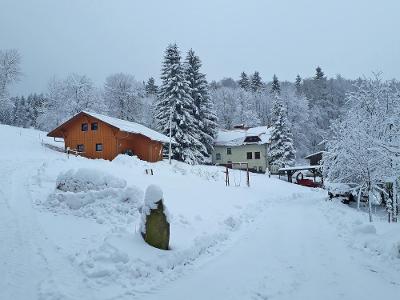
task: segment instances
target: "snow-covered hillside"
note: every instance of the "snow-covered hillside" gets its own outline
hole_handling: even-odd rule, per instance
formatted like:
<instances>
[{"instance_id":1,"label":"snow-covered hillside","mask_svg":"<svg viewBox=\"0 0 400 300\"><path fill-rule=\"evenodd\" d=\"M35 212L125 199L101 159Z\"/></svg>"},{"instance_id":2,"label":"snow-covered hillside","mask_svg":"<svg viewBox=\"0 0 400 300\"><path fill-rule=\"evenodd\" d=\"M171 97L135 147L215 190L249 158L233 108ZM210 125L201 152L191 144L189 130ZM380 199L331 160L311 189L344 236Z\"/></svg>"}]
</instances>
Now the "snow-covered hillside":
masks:
<instances>
[{"instance_id":1,"label":"snow-covered hillside","mask_svg":"<svg viewBox=\"0 0 400 300\"><path fill-rule=\"evenodd\" d=\"M0 299L22 299L279 299L375 299L382 297L396 299L400 293L400 224L390 224L380 221L370 224L366 215L337 202L328 201L325 191L302 187L260 174L251 174L251 187L245 186L245 175L232 171L231 187L225 187L223 168L211 166L191 166L177 162L148 163L126 156L119 156L113 162L69 156L54 149L63 145L47 138L44 132L0 125L0 175ZM166 205L171 215L171 251L158 250L145 244L139 232L141 215L138 209L143 204L143 192L151 183L162 187ZM145 170L152 168L155 175L146 175Z\"/></svg>"}]
</instances>

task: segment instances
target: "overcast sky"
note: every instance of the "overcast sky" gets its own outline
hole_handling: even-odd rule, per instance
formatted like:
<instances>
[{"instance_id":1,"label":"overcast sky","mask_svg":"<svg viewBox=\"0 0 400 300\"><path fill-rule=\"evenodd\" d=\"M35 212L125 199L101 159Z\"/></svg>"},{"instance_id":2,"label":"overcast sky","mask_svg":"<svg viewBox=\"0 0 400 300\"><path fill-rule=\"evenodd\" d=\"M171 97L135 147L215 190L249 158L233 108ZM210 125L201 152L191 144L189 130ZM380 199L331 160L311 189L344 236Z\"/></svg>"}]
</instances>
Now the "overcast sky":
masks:
<instances>
[{"instance_id":1,"label":"overcast sky","mask_svg":"<svg viewBox=\"0 0 400 300\"><path fill-rule=\"evenodd\" d=\"M317 65L321 65L327 76L334 76L339 73L348 78L370 75L372 71L382 71L385 78L400 78L400 0L329 0L283 0L265 1L203 0L194 1L162 0L107 0L0 0L0 49L15 48L21 52L23 78L13 89L13 94L44 91L51 76L63 77L72 72L89 75L98 85L102 85L106 76L115 72L125 72L133 74L138 80L146 80L149 76L159 77L161 59L166 45L171 42L177 42L182 52L192 47L203 61L203 70L210 80L231 77L237 79L241 71L252 72L257 69L265 81L270 80L275 72L281 80L293 80L298 72L303 77L312 76Z\"/></svg>"}]
</instances>

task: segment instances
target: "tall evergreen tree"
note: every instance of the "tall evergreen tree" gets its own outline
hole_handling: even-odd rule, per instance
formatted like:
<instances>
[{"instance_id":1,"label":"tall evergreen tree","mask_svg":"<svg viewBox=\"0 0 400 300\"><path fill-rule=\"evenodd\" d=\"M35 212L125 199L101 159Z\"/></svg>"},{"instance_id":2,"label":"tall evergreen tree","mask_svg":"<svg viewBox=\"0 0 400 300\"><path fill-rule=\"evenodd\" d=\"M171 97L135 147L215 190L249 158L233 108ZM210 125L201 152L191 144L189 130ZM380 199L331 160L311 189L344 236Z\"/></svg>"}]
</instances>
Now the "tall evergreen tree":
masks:
<instances>
[{"instance_id":1,"label":"tall evergreen tree","mask_svg":"<svg viewBox=\"0 0 400 300\"><path fill-rule=\"evenodd\" d=\"M244 72L242 72L240 76L240 78L238 82L238 83L240 87L241 88L246 91L249 91L250 89L250 81L246 73Z\"/></svg>"},{"instance_id":2,"label":"tall evergreen tree","mask_svg":"<svg viewBox=\"0 0 400 300\"><path fill-rule=\"evenodd\" d=\"M152 77L150 77L146 83L145 86L146 95L149 96L153 96L157 95L158 91L158 87L155 83L155 79Z\"/></svg>"},{"instance_id":3,"label":"tall evergreen tree","mask_svg":"<svg viewBox=\"0 0 400 300\"><path fill-rule=\"evenodd\" d=\"M189 85L189 89L191 97L194 101L195 107L196 109L194 113L196 120L196 126L199 132L200 142L205 146L201 149L203 156L202 162L208 160L212 153L213 149L214 137L215 139L217 128L217 118L209 94L208 85L205 74L201 73L200 69L202 65L199 58L191 48L187 54L185 65L185 73L186 79Z\"/></svg>"},{"instance_id":4,"label":"tall evergreen tree","mask_svg":"<svg viewBox=\"0 0 400 300\"><path fill-rule=\"evenodd\" d=\"M284 167L293 166L295 163L295 151L293 143L293 138L288 122L287 115L286 111L282 102L279 98L276 98L276 102L275 119L274 125L271 136L271 141L269 153L270 155L270 163L279 167Z\"/></svg>"},{"instance_id":5,"label":"tall evergreen tree","mask_svg":"<svg viewBox=\"0 0 400 300\"><path fill-rule=\"evenodd\" d=\"M157 124L157 128L164 134L169 135L171 130L171 135L175 142L172 146L173 150L172 157L175 159L187 162L192 164L201 161L202 155L200 150L203 146L199 140L200 139L196 125L196 120L194 116L196 109L193 99L190 94L190 89L188 83L185 79L184 70L181 61L181 57L177 44L171 44L166 49L162 66L161 85L158 99L155 106L155 119Z\"/></svg>"},{"instance_id":6,"label":"tall evergreen tree","mask_svg":"<svg viewBox=\"0 0 400 300\"><path fill-rule=\"evenodd\" d=\"M260 75L258 71L255 71L251 78L251 88L252 92L257 92L261 90L263 86L263 83Z\"/></svg>"},{"instance_id":7,"label":"tall evergreen tree","mask_svg":"<svg viewBox=\"0 0 400 300\"><path fill-rule=\"evenodd\" d=\"M299 74L296 77L295 81L296 95L298 96L302 94L302 79Z\"/></svg>"},{"instance_id":8,"label":"tall evergreen tree","mask_svg":"<svg viewBox=\"0 0 400 300\"><path fill-rule=\"evenodd\" d=\"M325 77L325 75L320 66L317 66L316 70L316 74L314 78L314 79L319 80L324 79Z\"/></svg>"},{"instance_id":9,"label":"tall evergreen tree","mask_svg":"<svg viewBox=\"0 0 400 300\"><path fill-rule=\"evenodd\" d=\"M277 76L274 73L273 78L273 80L271 86L271 93L275 95L279 95L281 91L280 84Z\"/></svg>"}]
</instances>

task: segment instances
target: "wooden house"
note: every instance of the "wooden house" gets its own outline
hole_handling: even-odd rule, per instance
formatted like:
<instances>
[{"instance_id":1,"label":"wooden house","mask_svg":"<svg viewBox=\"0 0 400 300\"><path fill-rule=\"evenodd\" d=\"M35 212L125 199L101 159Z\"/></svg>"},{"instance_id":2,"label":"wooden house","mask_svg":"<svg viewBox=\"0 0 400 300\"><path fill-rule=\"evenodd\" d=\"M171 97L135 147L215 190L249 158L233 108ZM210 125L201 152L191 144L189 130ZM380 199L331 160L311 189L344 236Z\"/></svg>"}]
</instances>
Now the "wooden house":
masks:
<instances>
[{"instance_id":1,"label":"wooden house","mask_svg":"<svg viewBox=\"0 0 400 300\"><path fill-rule=\"evenodd\" d=\"M65 150L70 149L78 154L88 158L100 158L110 160L114 159L118 154L125 153L138 156L142 160L150 162L154 162L162 160L162 155L163 143L168 143L170 138L140 124L119 119L91 112L82 111L47 134L48 136L56 138L63 138L65 143Z\"/></svg>"}]
</instances>

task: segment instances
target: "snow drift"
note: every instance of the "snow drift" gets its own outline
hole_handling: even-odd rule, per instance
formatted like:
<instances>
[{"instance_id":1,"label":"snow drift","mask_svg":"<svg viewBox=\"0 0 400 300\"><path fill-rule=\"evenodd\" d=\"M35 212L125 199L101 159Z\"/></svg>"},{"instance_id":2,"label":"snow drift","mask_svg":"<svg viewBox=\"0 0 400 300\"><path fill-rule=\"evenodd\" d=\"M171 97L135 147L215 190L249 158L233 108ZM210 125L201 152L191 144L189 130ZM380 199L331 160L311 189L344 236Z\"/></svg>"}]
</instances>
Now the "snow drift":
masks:
<instances>
[{"instance_id":1,"label":"snow drift","mask_svg":"<svg viewBox=\"0 0 400 300\"><path fill-rule=\"evenodd\" d=\"M131 186L127 187L126 181L101 171L94 169L83 169L73 170L73 169L59 174L56 181L56 188L54 192L50 194L43 205L54 212L62 212L82 217L94 218L98 223L102 223L106 221L113 223L124 223L131 222L138 217L138 209L143 198L143 192L135 186Z\"/></svg>"}]
</instances>

